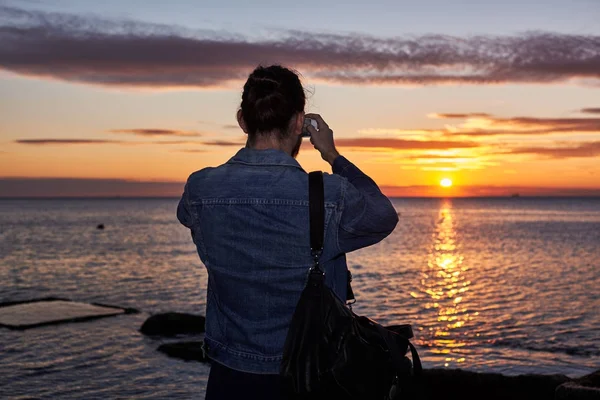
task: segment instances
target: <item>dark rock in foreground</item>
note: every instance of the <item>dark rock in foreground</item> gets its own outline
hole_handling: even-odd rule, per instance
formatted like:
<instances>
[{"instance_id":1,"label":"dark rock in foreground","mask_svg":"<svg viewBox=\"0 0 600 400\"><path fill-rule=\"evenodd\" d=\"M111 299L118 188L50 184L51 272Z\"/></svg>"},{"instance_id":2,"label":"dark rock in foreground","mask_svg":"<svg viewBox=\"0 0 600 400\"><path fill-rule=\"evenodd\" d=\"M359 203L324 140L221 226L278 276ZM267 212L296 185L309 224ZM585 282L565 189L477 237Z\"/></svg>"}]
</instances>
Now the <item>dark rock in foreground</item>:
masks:
<instances>
[{"instance_id":1,"label":"dark rock in foreground","mask_svg":"<svg viewBox=\"0 0 600 400\"><path fill-rule=\"evenodd\" d=\"M582 386L589 387L600 388L600 370L598 370L590 374L574 380L576 383Z\"/></svg>"},{"instance_id":2,"label":"dark rock in foreground","mask_svg":"<svg viewBox=\"0 0 600 400\"><path fill-rule=\"evenodd\" d=\"M467 400L471 399L496 400L527 400L531 399L584 400L600 400L600 370L586 376L573 380L564 375L543 375L531 374L515 376L507 376L496 373L479 373L456 369L446 369L441 368L424 370L421 378L416 382L413 393L404 393L406 398L422 399ZM205 317L173 312L152 316L143 324L140 330L145 334L152 335L172 336L180 334L204 333ZM209 362L202 350L202 341L192 341L188 342L164 343L157 349L168 356L188 361Z\"/></svg>"},{"instance_id":3,"label":"dark rock in foreground","mask_svg":"<svg viewBox=\"0 0 600 400\"><path fill-rule=\"evenodd\" d=\"M424 370L419 389L422 399L466 399L505 400L554 399L556 387L571 380L563 375L531 375L507 376L495 373L479 373L461 370L443 369Z\"/></svg>"},{"instance_id":4,"label":"dark rock in foreground","mask_svg":"<svg viewBox=\"0 0 600 400\"><path fill-rule=\"evenodd\" d=\"M202 341L194 341L190 342L167 343L163 344L158 347L158 351L164 353L170 357L178 358L187 361L193 361L208 362L208 360L205 356L201 348L203 343Z\"/></svg>"},{"instance_id":5,"label":"dark rock in foreground","mask_svg":"<svg viewBox=\"0 0 600 400\"><path fill-rule=\"evenodd\" d=\"M171 312L166 313L151 315L143 324L140 329L141 332L146 335L167 336L174 336L182 334L194 334L203 333L205 330L205 317L203 316L183 313Z\"/></svg>"},{"instance_id":6,"label":"dark rock in foreground","mask_svg":"<svg viewBox=\"0 0 600 400\"><path fill-rule=\"evenodd\" d=\"M600 370L593 373L563 384L556 389L556 400L600 400Z\"/></svg>"},{"instance_id":7,"label":"dark rock in foreground","mask_svg":"<svg viewBox=\"0 0 600 400\"><path fill-rule=\"evenodd\" d=\"M416 384L413 393L405 393L407 398L426 400L432 399L459 400L479 399L488 400L535 400L539 399L600 400L600 370L584 377L573 380L564 375L543 375L531 374L515 376L507 376L495 373L483 373L473 372L457 369L425 369L422 376ZM188 361L208 362L201 348L203 341L192 341L162 344L157 350L169 356Z\"/></svg>"}]
</instances>

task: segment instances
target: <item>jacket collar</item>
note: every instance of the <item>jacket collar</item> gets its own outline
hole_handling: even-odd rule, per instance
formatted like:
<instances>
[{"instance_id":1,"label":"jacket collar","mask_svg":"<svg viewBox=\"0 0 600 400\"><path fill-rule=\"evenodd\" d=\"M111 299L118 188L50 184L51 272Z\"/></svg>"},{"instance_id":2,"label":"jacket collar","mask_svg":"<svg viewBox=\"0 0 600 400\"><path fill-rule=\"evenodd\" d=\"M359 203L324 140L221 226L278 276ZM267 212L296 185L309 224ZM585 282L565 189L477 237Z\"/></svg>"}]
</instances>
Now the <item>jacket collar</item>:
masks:
<instances>
[{"instance_id":1,"label":"jacket collar","mask_svg":"<svg viewBox=\"0 0 600 400\"><path fill-rule=\"evenodd\" d=\"M263 149L259 150L245 147L239 150L227 163L229 164L233 163L253 165L274 166L289 166L303 169L297 161L287 153L277 149Z\"/></svg>"}]
</instances>

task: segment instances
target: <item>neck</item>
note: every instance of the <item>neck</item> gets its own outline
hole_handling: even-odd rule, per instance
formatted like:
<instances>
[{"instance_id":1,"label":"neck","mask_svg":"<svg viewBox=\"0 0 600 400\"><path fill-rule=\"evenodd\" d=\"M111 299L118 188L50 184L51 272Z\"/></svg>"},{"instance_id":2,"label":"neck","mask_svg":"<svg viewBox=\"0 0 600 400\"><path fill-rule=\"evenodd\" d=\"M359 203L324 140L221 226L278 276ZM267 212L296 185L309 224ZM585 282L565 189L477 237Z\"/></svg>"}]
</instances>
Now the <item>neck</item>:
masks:
<instances>
[{"instance_id":1,"label":"neck","mask_svg":"<svg viewBox=\"0 0 600 400\"><path fill-rule=\"evenodd\" d=\"M288 154L292 156L292 148L285 143L277 139L276 135L256 135L252 141L249 136L246 143L246 148L249 148L257 150L274 149L283 151Z\"/></svg>"}]
</instances>

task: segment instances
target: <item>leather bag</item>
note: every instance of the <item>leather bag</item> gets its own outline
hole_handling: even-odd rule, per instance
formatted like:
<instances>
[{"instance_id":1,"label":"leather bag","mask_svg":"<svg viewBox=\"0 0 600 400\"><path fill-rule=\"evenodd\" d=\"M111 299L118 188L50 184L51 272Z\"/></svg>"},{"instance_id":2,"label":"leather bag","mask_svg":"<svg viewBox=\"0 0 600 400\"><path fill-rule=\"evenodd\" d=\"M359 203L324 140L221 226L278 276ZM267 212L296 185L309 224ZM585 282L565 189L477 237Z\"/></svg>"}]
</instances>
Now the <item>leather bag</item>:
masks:
<instances>
[{"instance_id":1,"label":"leather bag","mask_svg":"<svg viewBox=\"0 0 600 400\"><path fill-rule=\"evenodd\" d=\"M411 325L398 325L385 328L369 318L357 315L325 285L324 272L318 262L323 248L324 224L324 198L322 173L318 171L309 173L309 184L311 247L314 264L309 273L308 280L297 305L287 334L280 373L293 396L298 399L397 399L405 397L412 391L415 379L423 370L416 350L409 340L412 336ZM406 356L410 349L412 361Z\"/></svg>"}]
</instances>

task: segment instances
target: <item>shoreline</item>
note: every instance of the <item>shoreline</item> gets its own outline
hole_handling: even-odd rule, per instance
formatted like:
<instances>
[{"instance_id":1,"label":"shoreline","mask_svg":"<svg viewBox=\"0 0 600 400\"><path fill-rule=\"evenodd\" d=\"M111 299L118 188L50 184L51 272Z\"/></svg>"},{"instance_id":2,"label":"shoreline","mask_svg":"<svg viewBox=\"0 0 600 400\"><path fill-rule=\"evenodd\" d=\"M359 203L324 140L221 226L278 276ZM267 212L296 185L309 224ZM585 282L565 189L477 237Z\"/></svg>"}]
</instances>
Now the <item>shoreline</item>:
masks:
<instances>
[{"instance_id":1,"label":"shoreline","mask_svg":"<svg viewBox=\"0 0 600 400\"><path fill-rule=\"evenodd\" d=\"M490 372L478 372L461 369L443 368L428 368L423 370L422 376L414 379L414 385L408 396L424 400L445 399L449 400L454 399L460 400L471 399L502 400L506 399L519 400L539 399L576 400L600 399L600 369L577 378L571 378L563 374L530 374L508 375ZM189 342L177 342L160 344L157 350L169 357L181 360L185 362L198 362L210 364L201 349L202 341L191 341Z\"/></svg>"}]
</instances>

